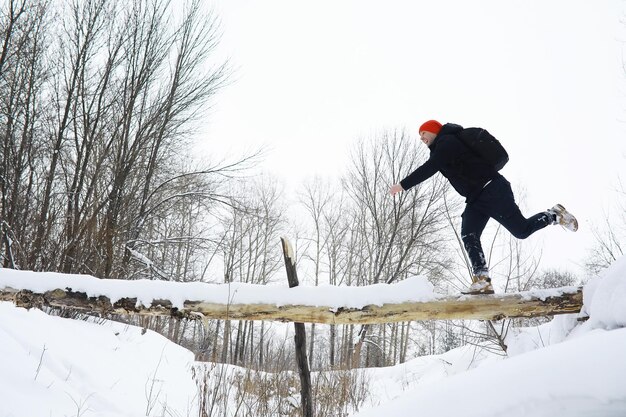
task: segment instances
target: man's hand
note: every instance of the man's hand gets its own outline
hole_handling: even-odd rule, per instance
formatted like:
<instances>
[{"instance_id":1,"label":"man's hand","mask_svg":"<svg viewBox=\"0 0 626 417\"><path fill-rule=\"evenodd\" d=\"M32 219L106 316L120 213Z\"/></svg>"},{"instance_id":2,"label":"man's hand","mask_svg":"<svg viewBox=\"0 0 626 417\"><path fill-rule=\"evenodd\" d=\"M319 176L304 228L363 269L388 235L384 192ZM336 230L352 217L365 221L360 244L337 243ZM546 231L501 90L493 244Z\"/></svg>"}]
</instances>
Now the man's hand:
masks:
<instances>
[{"instance_id":1,"label":"man's hand","mask_svg":"<svg viewBox=\"0 0 626 417\"><path fill-rule=\"evenodd\" d=\"M404 190L400 184L394 184L390 189L389 191L392 197L393 196L398 193L404 191Z\"/></svg>"}]
</instances>

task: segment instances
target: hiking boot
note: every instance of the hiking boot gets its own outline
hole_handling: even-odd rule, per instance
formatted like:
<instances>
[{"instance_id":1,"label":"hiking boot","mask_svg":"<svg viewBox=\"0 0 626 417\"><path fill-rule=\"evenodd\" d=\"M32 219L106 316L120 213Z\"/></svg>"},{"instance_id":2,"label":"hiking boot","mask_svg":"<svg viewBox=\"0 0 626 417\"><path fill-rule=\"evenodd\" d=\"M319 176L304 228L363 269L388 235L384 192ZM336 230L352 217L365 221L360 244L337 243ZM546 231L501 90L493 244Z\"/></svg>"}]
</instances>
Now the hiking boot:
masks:
<instances>
[{"instance_id":1,"label":"hiking boot","mask_svg":"<svg viewBox=\"0 0 626 417\"><path fill-rule=\"evenodd\" d=\"M564 228L571 231L576 232L578 228L578 224L577 219L560 204L556 204L555 206L547 210L547 212L555 216L555 222L552 224L559 224Z\"/></svg>"},{"instance_id":2,"label":"hiking boot","mask_svg":"<svg viewBox=\"0 0 626 417\"><path fill-rule=\"evenodd\" d=\"M494 290L491 283L491 279L487 276L473 276L472 278L473 282L467 290L463 294L473 295L488 294L494 294Z\"/></svg>"}]
</instances>

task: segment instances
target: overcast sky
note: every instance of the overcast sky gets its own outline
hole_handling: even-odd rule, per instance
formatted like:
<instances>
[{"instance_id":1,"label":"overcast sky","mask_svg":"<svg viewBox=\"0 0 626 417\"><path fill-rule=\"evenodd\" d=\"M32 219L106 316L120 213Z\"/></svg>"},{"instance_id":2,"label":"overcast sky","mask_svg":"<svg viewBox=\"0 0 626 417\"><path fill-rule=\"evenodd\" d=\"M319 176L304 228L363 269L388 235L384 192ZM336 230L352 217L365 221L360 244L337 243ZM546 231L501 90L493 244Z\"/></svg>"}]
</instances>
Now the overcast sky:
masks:
<instances>
[{"instance_id":1,"label":"overcast sky","mask_svg":"<svg viewBox=\"0 0 626 417\"><path fill-rule=\"evenodd\" d=\"M623 64L626 35L623 0L491 0L383 1L215 0L215 9L221 21L223 36L219 51L236 69L232 84L217 95L212 112L207 115L206 152L214 154L237 153L263 146L270 148L262 168L287 182L287 193L311 176L338 177L348 164L349 150L358 138L370 137L382 129L406 128L417 139L417 127L427 119L484 127L501 140L509 152L510 162L502 172L513 184L514 190L525 189L525 214L529 216L560 202L578 216L581 230L575 235L553 227L531 238L544 246L543 266L576 269L586 255L591 239L590 226L600 223L612 200L619 176L626 180L626 78Z\"/></svg>"}]
</instances>

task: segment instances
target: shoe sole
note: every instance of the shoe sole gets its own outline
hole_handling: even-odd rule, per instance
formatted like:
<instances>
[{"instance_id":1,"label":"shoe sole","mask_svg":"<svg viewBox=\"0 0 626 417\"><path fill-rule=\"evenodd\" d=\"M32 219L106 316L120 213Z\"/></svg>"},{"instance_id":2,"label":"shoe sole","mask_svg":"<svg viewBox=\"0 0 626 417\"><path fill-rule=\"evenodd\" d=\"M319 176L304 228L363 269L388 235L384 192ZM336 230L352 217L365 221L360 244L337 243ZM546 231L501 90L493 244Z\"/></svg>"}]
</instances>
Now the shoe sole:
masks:
<instances>
[{"instance_id":1,"label":"shoe sole","mask_svg":"<svg viewBox=\"0 0 626 417\"><path fill-rule=\"evenodd\" d=\"M569 218L570 223L571 221L572 228L570 228L562 224L560 224L560 226L569 231L576 232L578 229L578 223L576 217L566 210L564 206L560 204L557 204L558 209L562 211L561 216L565 218L564 214L566 214Z\"/></svg>"},{"instance_id":2,"label":"shoe sole","mask_svg":"<svg viewBox=\"0 0 626 417\"><path fill-rule=\"evenodd\" d=\"M464 295L491 295L495 293L495 291L493 290L483 290L479 291L465 292L460 292Z\"/></svg>"}]
</instances>

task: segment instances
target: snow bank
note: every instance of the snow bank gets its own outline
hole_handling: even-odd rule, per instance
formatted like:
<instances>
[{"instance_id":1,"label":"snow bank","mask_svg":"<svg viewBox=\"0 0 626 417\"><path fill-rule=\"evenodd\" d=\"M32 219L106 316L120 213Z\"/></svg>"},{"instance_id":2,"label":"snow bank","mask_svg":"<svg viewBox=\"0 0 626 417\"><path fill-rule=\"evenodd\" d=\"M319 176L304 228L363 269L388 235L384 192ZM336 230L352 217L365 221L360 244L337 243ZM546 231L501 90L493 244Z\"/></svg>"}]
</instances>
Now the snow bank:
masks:
<instances>
[{"instance_id":1,"label":"snow bank","mask_svg":"<svg viewBox=\"0 0 626 417\"><path fill-rule=\"evenodd\" d=\"M39 292L70 288L74 291L83 292L90 296L107 296L113 303L121 298L137 298L137 302L145 306L150 306L154 300L170 300L174 307L182 308L185 300L224 304L247 304L263 302L278 305L297 305L361 308L367 305L377 305L415 301L427 301L437 298L432 284L424 277L414 277L392 284L380 284L358 287L324 285L289 288L287 284L283 285L259 285L240 283L225 284L187 283L145 280L105 280L86 275L72 275L46 272L48 273L0 269L0 288L8 287L19 290L26 289Z\"/></svg>"},{"instance_id":2,"label":"snow bank","mask_svg":"<svg viewBox=\"0 0 626 417\"><path fill-rule=\"evenodd\" d=\"M415 386L436 383L456 374L462 373L474 368L478 365L487 361L498 361L502 358L470 345L466 345L439 355L430 355L418 357L396 366L381 368L371 368L363 370L368 374L368 378L371 382L369 388L371 396L365 403L371 407L377 406L388 401L392 401L402 392Z\"/></svg>"},{"instance_id":3,"label":"snow bank","mask_svg":"<svg viewBox=\"0 0 626 417\"><path fill-rule=\"evenodd\" d=\"M193 354L151 331L143 332L140 328L107 321L102 325L50 316L36 309L28 311L3 302L0 306L0 417L44 416L55 417L82 415L100 417L110 417L168 415L193 415L196 391L190 372L194 359Z\"/></svg>"},{"instance_id":4,"label":"snow bank","mask_svg":"<svg viewBox=\"0 0 626 417\"><path fill-rule=\"evenodd\" d=\"M622 327L626 327L626 256L623 256L615 262L601 274L599 278L592 280L589 284L585 286L583 294L584 300L584 304L583 313L589 316L589 320L584 327L591 328L596 328L613 329Z\"/></svg>"},{"instance_id":5,"label":"snow bank","mask_svg":"<svg viewBox=\"0 0 626 417\"><path fill-rule=\"evenodd\" d=\"M626 393L623 382L626 371L626 363L623 359L623 354L626 350L626 328L613 331L596 330L582 337L502 361L489 363L472 370L429 383L423 383L378 407L363 411L355 415L359 417L402 416L409 415L483 417L514 417L566 415L571 417L586 416L626 416Z\"/></svg>"},{"instance_id":6,"label":"snow bank","mask_svg":"<svg viewBox=\"0 0 626 417\"><path fill-rule=\"evenodd\" d=\"M511 357L498 361L493 356L479 357L470 345L436 356L422 357L392 368L368 369L373 384L368 407L353 417L426 415L501 416L511 417L567 415L571 417L605 416L614 417L626 415L626 391L624 387L626 338L626 258L622 258L584 289L584 308L580 315L559 316L546 325L524 330L507 340ZM0 417L88 415L100 417L148 415L194 415L196 388L191 375L192 353L151 332L143 333L141 329L110 322L100 325L48 316L37 310L26 311L6 302L0 304ZM113 300L123 297L135 297L147 306L154 299L168 299L181 304L185 299L224 303L271 301L277 304L295 304L360 307L364 305L437 298L427 280L416 278L391 285L382 284L368 287L301 287L292 289L282 286L187 284L147 281L98 280L92 277L0 270L0 287L24 288L40 291L69 287L93 296L105 295ZM583 325L576 319L587 314L591 317Z\"/></svg>"},{"instance_id":7,"label":"snow bank","mask_svg":"<svg viewBox=\"0 0 626 417\"><path fill-rule=\"evenodd\" d=\"M593 279L584 287L583 294L584 304L580 314L557 316L551 322L537 327L514 329L511 336L507 339L508 351L509 356L514 356L557 343L564 341L569 337L575 337L597 329L609 330L626 327L626 256L619 259L597 277ZM580 318L590 318L583 324L579 323Z\"/></svg>"},{"instance_id":8,"label":"snow bank","mask_svg":"<svg viewBox=\"0 0 626 417\"><path fill-rule=\"evenodd\" d=\"M448 360L439 364L438 371L426 373L436 378L420 376L423 371L416 368L409 362L394 368L416 375L414 387L403 392L399 388L386 397L387 401L380 405L358 413L353 417L370 417L386 415L454 415L490 417L500 416L513 417L566 415L570 417L621 417L626 415L626 391L624 387L626 340L626 257L622 257L584 288L584 306L580 314L558 316L549 323L536 327L516 330L514 335L507 339L509 358L502 361L478 361L477 367L466 372L458 372L466 362L456 352L468 349L464 347L447 353ZM583 324L577 319L589 316ZM442 374L444 370L450 374L446 377Z\"/></svg>"}]
</instances>

